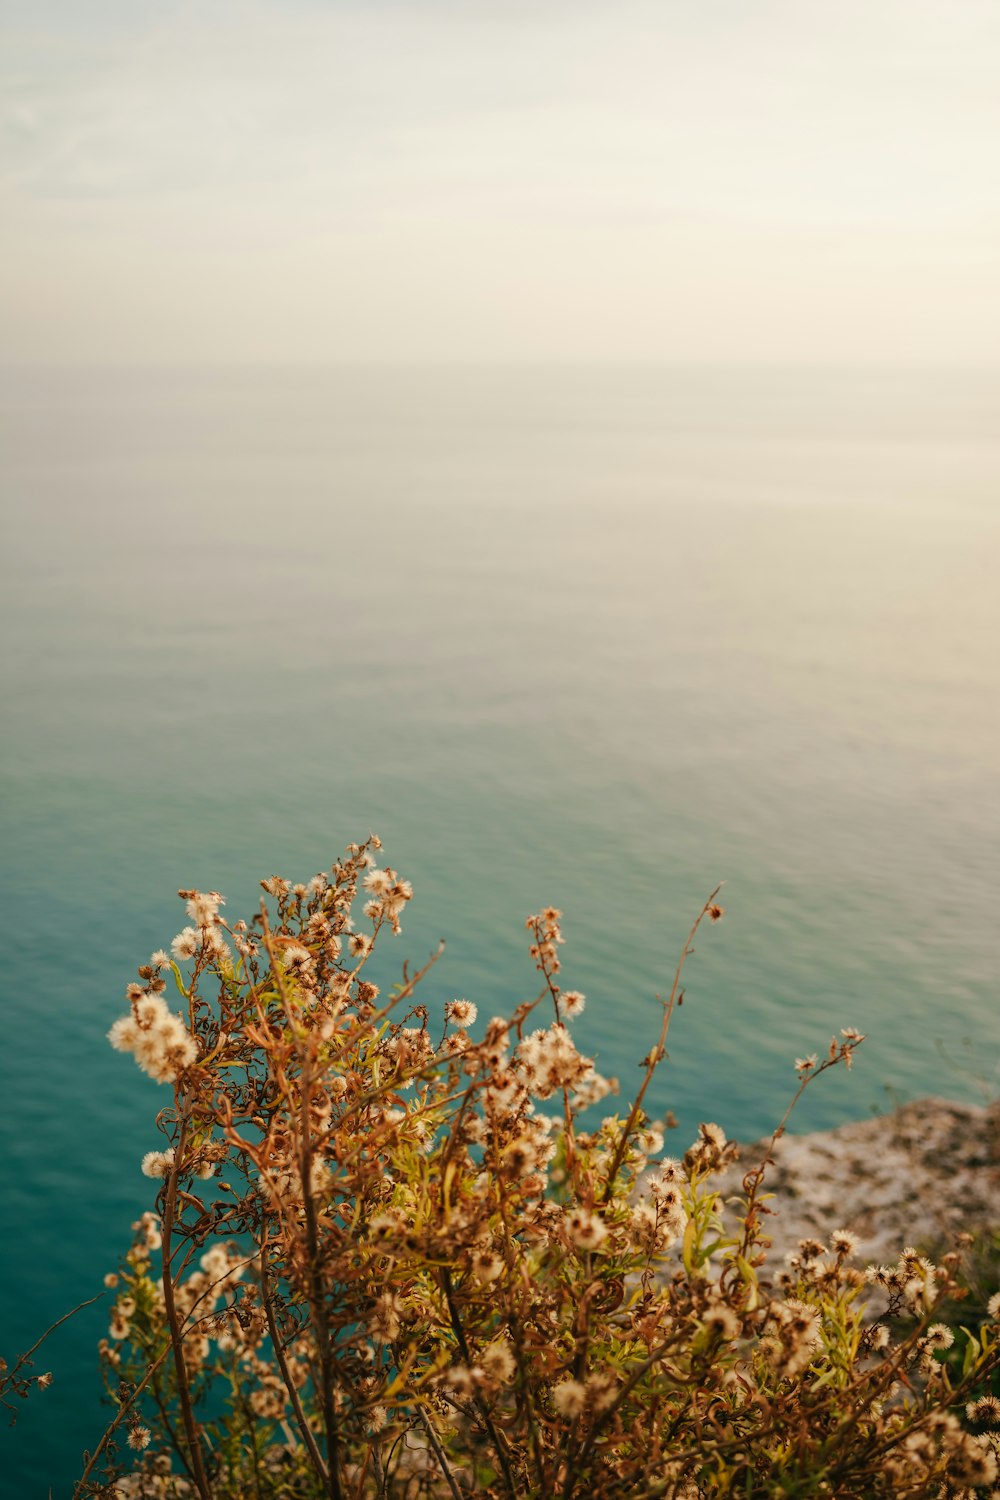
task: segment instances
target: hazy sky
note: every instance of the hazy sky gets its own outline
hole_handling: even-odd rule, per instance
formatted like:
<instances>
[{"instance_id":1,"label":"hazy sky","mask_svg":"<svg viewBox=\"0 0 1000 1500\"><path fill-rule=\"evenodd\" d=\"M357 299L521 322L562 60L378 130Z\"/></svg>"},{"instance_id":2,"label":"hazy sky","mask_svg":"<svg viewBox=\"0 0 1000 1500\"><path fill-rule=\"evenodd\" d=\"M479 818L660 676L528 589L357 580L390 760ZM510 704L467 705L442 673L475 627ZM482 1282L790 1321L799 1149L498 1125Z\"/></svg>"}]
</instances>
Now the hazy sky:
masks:
<instances>
[{"instance_id":1,"label":"hazy sky","mask_svg":"<svg viewBox=\"0 0 1000 1500\"><path fill-rule=\"evenodd\" d=\"M2 280L0 284L0 361L696 359L997 363L1000 346L1000 0L194 0L0 0Z\"/></svg>"}]
</instances>

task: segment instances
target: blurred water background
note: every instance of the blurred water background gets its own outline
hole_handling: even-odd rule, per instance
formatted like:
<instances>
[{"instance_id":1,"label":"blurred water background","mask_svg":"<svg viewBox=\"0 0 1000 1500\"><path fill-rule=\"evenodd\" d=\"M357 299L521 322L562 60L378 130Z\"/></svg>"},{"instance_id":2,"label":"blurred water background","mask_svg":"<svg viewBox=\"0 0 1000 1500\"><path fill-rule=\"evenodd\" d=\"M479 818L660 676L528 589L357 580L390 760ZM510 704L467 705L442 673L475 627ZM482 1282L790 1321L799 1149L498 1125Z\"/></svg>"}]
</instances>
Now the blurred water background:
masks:
<instances>
[{"instance_id":1,"label":"blurred water background","mask_svg":"<svg viewBox=\"0 0 1000 1500\"><path fill-rule=\"evenodd\" d=\"M468 996L489 1016L534 993L523 918L542 903L565 909L564 977L589 997L577 1038L631 1091L690 919L721 879L727 919L701 941L652 1107L677 1113L681 1148L702 1118L748 1140L771 1127L794 1087L793 1060L848 1024L870 1033L854 1073L825 1077L800 1105L797 1129L828 1127L930 1092L973 1101L997 1092L1000 844L1000 376L977 373L541 369L8 373L2 376L3 901L2 1352L10 1358L61 1312L97 1290L154 1189L138 1172L166 1096L104 1042L135 967L183 926L178 886L222 889L230 918L254 910L262 874L306 879L372 827L417 893L380 975L448 940L427 996ZM57 1378L4 1436L3 1495L67 1497L82 1449L102 1431L94 1346L108 1319L100 1304L61 1329L39 1359Z\"/></svg>"}]
</instances>

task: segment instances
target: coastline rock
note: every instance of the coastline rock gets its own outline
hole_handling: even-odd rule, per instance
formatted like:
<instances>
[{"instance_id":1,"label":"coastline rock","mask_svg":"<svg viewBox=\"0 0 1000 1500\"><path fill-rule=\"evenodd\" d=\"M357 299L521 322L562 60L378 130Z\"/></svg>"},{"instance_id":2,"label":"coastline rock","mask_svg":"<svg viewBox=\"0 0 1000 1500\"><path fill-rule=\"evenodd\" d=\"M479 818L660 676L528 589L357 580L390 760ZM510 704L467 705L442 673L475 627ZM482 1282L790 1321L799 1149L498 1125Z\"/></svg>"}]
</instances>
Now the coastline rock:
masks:
<instances>
[{"instance_id":1,"label":"coastline rock","mask_svg":"<svg viewBox=\"0 0 1000 1500\"><path fill-rule=\"evenodd\" d=\"M773 1214L764 1218L765 1233L773 1243L767 1259L774 1269L802 1238L812 1237L826 1243L833 1230L846 1229L858 1236L858 1261L895 1261L902 1247L940 1248L962 1230L978 1233L1000 1226L1000 1100L982 1108L928 1097L902 1106L891 1114L805 1135L786 1134L776 1142L762 1188ZM716 1188L725 1199L741 1193L743 1176L760 1160L769 1145L767 1140L741 1147L739 1161L719 1177Z\"/></svg>"}]
</instances>

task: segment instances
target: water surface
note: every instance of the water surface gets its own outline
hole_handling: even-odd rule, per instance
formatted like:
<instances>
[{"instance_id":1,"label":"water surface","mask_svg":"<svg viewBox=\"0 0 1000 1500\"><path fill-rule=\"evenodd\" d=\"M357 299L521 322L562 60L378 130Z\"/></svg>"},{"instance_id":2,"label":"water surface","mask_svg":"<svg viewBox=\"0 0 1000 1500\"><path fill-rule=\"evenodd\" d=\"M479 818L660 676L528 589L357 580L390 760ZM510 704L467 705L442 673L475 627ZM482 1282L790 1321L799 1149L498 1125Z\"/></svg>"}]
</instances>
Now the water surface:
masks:
<instances>
[{"instance_id":1,"label":"water surface","mask_svg":"<svg viewBox=\"0 0 1000 1500\"><path fill-rule=\"evenodd\" d=\"M791 1061L849 1023L871 1034L854 1074L824 1078L799 1109L799 1128L829 1126L931 1091L971 1100L996 1091L1000 848L1000 379L984 375L632 370L7 373L0 382L4 532L0 613L4 647L3 870L6 925L1 1324L8 1358L58 1313L100 1287L150 1189L137 1170L165 1095L104 1043L134 968L182 926L179 885L223 889L232 915L252 910L261 874L306 878L372 827L418 893L384 972L448 939L428 997L469 996L488 1016L533 992L522 920L542 903L565 909L565 978L589 996L578 1038L630 1089L692 915L720 879L727 918L700 943L653 1107L676 1111L685 1138L706 1118L747 1139L770 1127L795 1084ZM106 1316L93 1310L57 1334L45 1359L58 1378L4 1438L11 1496L66 1495L82 1448L100 1433L93 1350Z\"/></svg>"}]
</instances>

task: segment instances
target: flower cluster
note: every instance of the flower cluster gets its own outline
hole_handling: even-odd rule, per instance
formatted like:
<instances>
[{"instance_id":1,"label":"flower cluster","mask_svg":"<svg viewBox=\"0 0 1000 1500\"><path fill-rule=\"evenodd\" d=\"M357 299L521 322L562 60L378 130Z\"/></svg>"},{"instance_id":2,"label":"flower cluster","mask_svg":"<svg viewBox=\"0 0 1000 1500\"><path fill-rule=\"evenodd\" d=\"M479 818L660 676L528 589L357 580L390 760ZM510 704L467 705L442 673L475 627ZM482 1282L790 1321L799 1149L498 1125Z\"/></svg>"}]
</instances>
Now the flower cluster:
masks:
<instances>
[{"instance_id":1,"label":"flower cluster","mask_svg":"<svg viewBox=\"0 0 1000 1500\"><path fill-rule=\"evenodd\" d=\"M180 1016L170 1011L163 998L164 983L157 968L148 975L145 988L134 984L129 986L130 1013L116 1021L109 1032L109 1041L116 1050L132 1053L139 1067L158 1083L174 1083L198 1056L197 1042Z\"/></svg>"},{"instance_id":2,"label":"flower cluster","mask_svg":"<svg viewBox=\"0 0 1000 1500\"><path fill-rule=\"evenodd\" d=\"M226 923L220 894L181 891L190 925L141 969L110 1039L172 1093L157 1120L164 1140L140 1162L157 1187L156 1206L135 1223L133 1244L107 1283L115 1298L100 1356L118 1415L89 1459L75 1499L106 1494L385 1500L537 1500L696 1500L710 1496L934 1497L979 1495L996 1481L998 1299L975 1338L950 1328L940 1310L956 1290L957 1252L935 1261L907 1247L895 1265L860 1271L850 1228L805 1242L777 1269L767 1262L765 1158L745 1172L738 1233L726 1232L715 1182L737 1153L720 1126L706 1121L686 1149L665 1153L665 1130L642 1106L660 1061L696 931L723 916L712 894L691 929L632 1107L596 1120L594 1106L615 1091L569 1030L585 1009L581 992L560 987L561 913L552 906L527 919L540 993L482 1024L474 1002L430 995L435 956L383 996L366 968L382 932L397 933L413 888L389 866L379 867L374 836L303 884L271 875L253 921ZM861 1034L846 1028L825 1053L799 1060L799 1093L829 1067L850 1063ZM166 1007L168 976L185 1004L186 1020Z\"/></svg>"}]
</instances>

